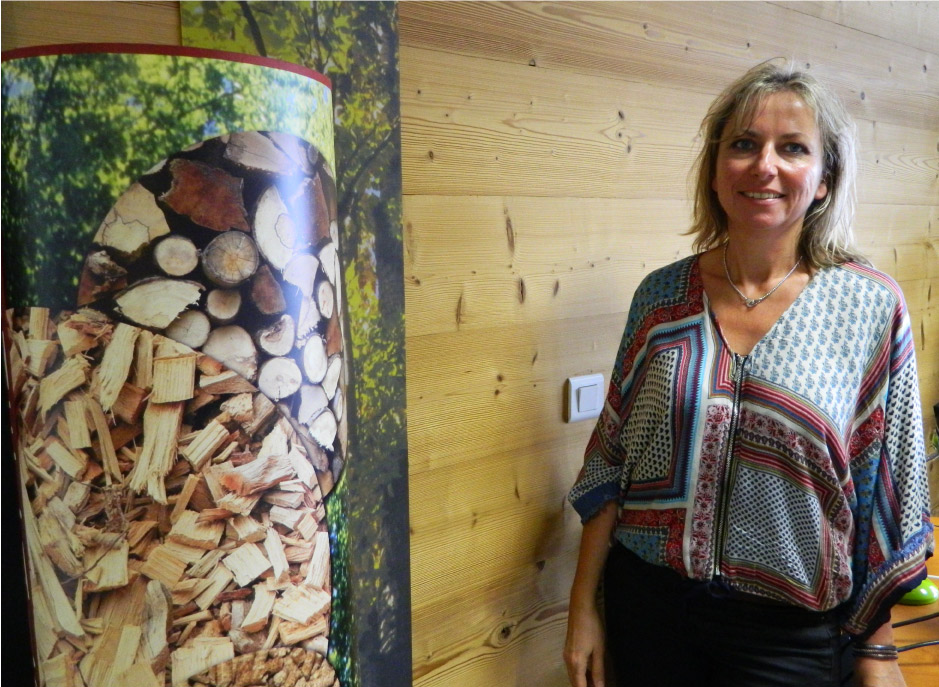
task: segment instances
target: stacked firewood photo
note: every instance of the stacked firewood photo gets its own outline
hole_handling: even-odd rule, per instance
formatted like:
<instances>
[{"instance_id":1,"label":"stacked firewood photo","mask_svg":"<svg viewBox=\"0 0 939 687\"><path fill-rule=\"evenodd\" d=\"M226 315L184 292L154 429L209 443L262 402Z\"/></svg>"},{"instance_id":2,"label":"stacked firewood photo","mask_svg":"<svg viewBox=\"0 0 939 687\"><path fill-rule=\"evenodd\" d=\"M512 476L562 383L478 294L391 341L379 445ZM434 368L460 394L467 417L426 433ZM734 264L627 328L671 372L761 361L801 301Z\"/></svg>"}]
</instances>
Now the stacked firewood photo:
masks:
<instances>
[{"instance_id":1,"label":"stacked firewood photo","mask_svg":"<svg viewBox=\"0 0 939 687\"><path fill-rule=\"evenodd\" d=\"M153 332L111 319L92 308L54 314L43 308L6 312L14 426L41 684L51 687L274 684L284 669L304 670L301 685L339 685L325 656L331 607L330 546L323 495L310 457L293 424L266 395L210 356Z\"/></svg>"},{"instance_id":2,"label":"stacked firewood photo","mask_svg":"<svg viewBox=\"0 0 939 687\"><path fill-rule=\"evenodd\" d=\"M240 132L208 140L159 163L122 194L99 227L85 261L79 285L78 306L91 306L119 320L162 333L227 365L230 373L254 385L293 418L313 457L324 493L328 493L342 471L345 443L343 338L341 324L341 278L337 248L336 200L333 173L314 147L294 136L273 132Z\"/></svg>"},{"instance_id":3,"label":"stacked firewood photo","mask_svg":"<svg viewBox=\"0 0 939 687\"><path fill-rule=\"evenodd\" d=\"M75 310L56 312L40 307L6 311L4 323L38 664L42 687L181 687L185 685L280 685L339 687L327 658L332 603L331 548L325 500L339 479L346 457L345 382L335 188L332 171L313 146L294 136L273 132L239 132L205 141L160 162L126 190L103 219L83 263Z\"/></svg>"}]
</instances>

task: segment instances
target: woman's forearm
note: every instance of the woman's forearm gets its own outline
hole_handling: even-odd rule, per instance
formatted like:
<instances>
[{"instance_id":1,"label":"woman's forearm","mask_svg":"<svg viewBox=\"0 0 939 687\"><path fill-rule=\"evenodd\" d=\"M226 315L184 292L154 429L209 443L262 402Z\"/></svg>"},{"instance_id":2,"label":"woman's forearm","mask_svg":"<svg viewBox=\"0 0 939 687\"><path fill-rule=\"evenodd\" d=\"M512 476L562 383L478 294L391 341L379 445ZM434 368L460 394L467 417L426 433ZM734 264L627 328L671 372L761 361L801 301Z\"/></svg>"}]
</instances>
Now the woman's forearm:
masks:
<instances>
[{"instance_id":1,"label":"woman's forearm","mask_svg":"<svg viewBox=\"0 0 939 687\"><path fill-rule=\"evenodd\" d=\"M597 514L586 523L583 528L576 572L571 590L571 607L594 602L597 589L609 550L610 540L617 514L617 505L615 501L610 501Z\"/></svg>"}]
</instances>

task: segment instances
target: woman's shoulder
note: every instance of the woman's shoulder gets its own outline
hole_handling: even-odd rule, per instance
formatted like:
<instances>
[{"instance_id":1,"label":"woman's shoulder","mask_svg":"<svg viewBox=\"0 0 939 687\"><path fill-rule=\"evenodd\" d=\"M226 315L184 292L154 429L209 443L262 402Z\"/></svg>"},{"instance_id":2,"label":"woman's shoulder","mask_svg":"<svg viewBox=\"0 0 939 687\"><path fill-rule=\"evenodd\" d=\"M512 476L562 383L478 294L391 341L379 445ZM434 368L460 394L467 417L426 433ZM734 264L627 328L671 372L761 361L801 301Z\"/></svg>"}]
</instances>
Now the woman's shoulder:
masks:
<instances>
[{"instance_id":1,"label":"woman's shoulder","mask_svg":"<svg viewBox=\"0 0 939 687\"><path fill-rule=\"evenodd\" d=\"M839 286L839 291L859 296L865 294L869 297L873 296L886 306L893 308L899 305L905 307L902 290L894 278L870 265L857 262L846 262L823 269L828 273L828 282ZM867 305L873 304L868 300Z\"/></svg>"},{"instance_id":2,"label":"woman's shoulder","mask_svg":"<svg viewBox=\"0 0 939 687\"><path fill-rule=\"evenodd\" d=\"M666 301L686 295L692 283L692 275L698 260L699 255L691 255L656 269L646 275L642 280L636 292L635 297L640 297L644 300L659 301Z\"/></svg>"}]
</instances>

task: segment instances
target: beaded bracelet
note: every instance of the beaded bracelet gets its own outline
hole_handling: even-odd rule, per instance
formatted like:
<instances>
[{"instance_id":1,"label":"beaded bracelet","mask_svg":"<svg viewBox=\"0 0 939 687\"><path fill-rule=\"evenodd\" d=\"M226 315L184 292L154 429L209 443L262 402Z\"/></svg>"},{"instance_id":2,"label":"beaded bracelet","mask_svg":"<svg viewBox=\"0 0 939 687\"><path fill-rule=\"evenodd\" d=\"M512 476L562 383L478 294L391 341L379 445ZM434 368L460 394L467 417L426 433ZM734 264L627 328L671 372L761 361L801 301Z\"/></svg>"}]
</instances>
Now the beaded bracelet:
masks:
<instances>
[{"instance_id":1,"label":"beaded bracelet","mask_svg":"<svg viewBox=\"0 0 939 687\"><path fill-rule=\"evenodd\" d=\"M887 661L890 660L898 660L898 654L897 647L892 644L887 645L858 643L853 645L852 649L855 656Z\"/></svg>"}]
</instances>

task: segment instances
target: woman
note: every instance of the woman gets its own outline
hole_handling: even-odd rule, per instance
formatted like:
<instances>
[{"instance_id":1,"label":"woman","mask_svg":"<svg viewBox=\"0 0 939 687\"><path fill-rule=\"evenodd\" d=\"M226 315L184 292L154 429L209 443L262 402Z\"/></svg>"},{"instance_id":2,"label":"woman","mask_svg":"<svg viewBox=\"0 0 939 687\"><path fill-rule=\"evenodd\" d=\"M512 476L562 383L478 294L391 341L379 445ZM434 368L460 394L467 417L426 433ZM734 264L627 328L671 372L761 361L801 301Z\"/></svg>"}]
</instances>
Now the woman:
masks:
<instances>
[{"instance_id":1,"label":"woman","mask_svg":"<svg viewBox=\"0 0 939 687\"><path fill-rule=\"evenodd\" d=\"M853 669L855 685L902 686L889 619L889 605L923 578L931 541L918 389L909 318L896 282L870 267L852 246L855 128L837 99L809 75L764 62L744 75L716 100L702 124L706 142L698 160L693 233L698 254L651 273L634 295L603 412L587 446L584 467L569 497L585 524L571 598L565 658L572 687L603 686L604 651L611 657L621 685L707 686L846 685ZM595 595L605 568L606 640Z\"/></svg>"}]
</instances>

